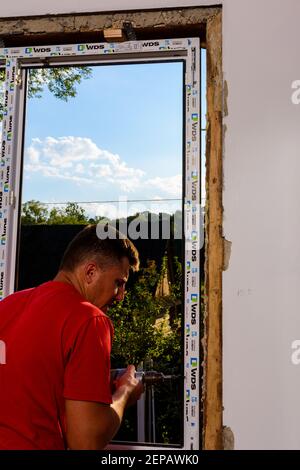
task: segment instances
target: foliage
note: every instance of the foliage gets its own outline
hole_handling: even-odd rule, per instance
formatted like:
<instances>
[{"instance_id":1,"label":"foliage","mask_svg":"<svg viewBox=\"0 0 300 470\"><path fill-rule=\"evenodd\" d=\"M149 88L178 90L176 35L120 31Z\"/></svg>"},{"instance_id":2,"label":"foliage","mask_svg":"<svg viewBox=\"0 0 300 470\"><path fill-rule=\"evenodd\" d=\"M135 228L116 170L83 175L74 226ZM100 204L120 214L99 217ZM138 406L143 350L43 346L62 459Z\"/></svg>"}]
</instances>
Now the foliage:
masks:
<instances>
[{"instance_id":1,"label":"foliage","mask_svg":"<svg viewBox=\"0 0 300 470\"><path fill-rule=\"evenodd\" d=\"M165 317L172 308L176 307L181 300L182 289L181 284L181 265L176 257L173 261L176 276L175 281L168 296L160 297L155 295L157 285L165 274L167 267L167 257L163 257L161 268L158 270L154 261L148 261L148 265L135 275L134 283L122 302L112 307L109 311L109 315L114 323L115 331L112 353L112 367L124 367L129 363L137 365L144 363L144 369L149 369L149 363L156 370L164 373L180 375L182 363L181 344L181 308L177 313L176 319L172 323L172 328L166 328L165 324L159 321ZM156 432L158 442L167 443L178 443L180 439L180 428L178 424L181 418L180 381L176 383L159 384L155 389L156 413ZM128 410L122 427L116 439L136 440L134 421L136 410Z\"/></svg>"},{"instance_id":2,"label":"foliage","mask_svg":"<svg viewBox=\"0 0 300 470\"><path fill-rule=\"evenodd\" d=\"M48 212L46 206L40 203L39 201L31 200L23 204L22 209L22 214L21 219L23 224L29 225L38 224L42 224L46 223Z\"/></svg>"},{"instance_id":3,"label":"foliage","mask_svg":"<svg viewBox=\"0 0 300 470\"><path fill-rule=\"evenodd\" d=\"M29 73L28 88L28 97L31 98L35 97L37 98L41 98L41 94L46 85L48 89L56 98L66 101L71 97L75 97L77 94L76 85L79 85L83 79L87 79L91 77L92 73L92 69L89 67L80 67L75 67L46 68L42 69L31 69Z\"/></svg>"},{"instance_id":4,"label":"foliage","mask_svg":"<svg viewBox=\"0 0 300 470\"><path fill-rule=\"evenodd\" d=\"M66 206L64 210L55 207L51 209L47 223L50 224L60 225L65 224L85 224L89 222L85 213L85 210L76 203L69 202Z\"/></svg>"},{"instance_id":5,"label":"foliage","mask_svg":"<svg viewBox=\"0 0 300 470\"><path fill-rule=\"evenodd\" d=\"M45 87L57 98L65 101L76 96L77 94L76 86L80 84L82 80L91 78L92 74L92 68L85 66L71 66L73 67L68 67L33 69L29 69L28 86L28 98L41 98ZM4 108L3 95L5 76L5 69L0 69L0 85L2 85L2 91L0 103L0 121L2 121Z\"/></svg>"},{"instance_id":6,"label":"foliage","mask_svg":"<svg viewBox=\"0 0 300 470\"><path fill-rule=\"evenodd\" d=\"M166 297L159 297L154 295L156 286L164 274L166 267L166 256L163 260L162 270L158 271L154 261L149 261L147 267L141 269L141 272L137 274L134 284L122 302L118 303L109 310L109 314L112 319L115 326L115 334L112 355L114 361L120 368L120 363L125 364L132 363L137 365L142 362L150 358L155 361L159 359L163 356L166 362L173 361L175 351L179 351L180 347L178 340L178 333L177 329L166 331L163 322L156 324L156 321L163 318L171 307L175 305L176 297L173 293Z\"/></svg>"},{"instance_id":7,"label":"foliage","mask_svg":"<svg viewBox=\"0 0 300 470\"><path fill-rule=\"evenodd\" d=\"M102 217L89 218L83 208L76 203L72 202L69 202L64 209L55 207L48 211L47 205L35 200L25 202L22 207L21 222L23 225L44 224L53 225L76 224L82 225L91 223L95 224L102 220Z\"/></svg>"}]
</instances>

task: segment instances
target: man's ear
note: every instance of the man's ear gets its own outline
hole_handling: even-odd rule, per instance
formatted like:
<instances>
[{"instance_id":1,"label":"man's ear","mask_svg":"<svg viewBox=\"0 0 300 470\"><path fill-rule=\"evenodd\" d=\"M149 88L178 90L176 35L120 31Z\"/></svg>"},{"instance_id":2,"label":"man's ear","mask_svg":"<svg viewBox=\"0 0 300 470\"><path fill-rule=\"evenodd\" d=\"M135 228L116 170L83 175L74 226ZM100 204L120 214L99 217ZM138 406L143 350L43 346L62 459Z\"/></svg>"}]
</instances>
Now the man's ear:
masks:
<instances>
[{"instance_id":1,"label":"man's ear","mask_svg":"<svg viewBox=\"0 0 300 470\"><path fill-rule=\"evenodd\" d=\"M88 284L91 284L99 274L99 268L95 262L90 262L86 264L84 268L84 273L85 279Z\"/></svg>"}]
</instances>

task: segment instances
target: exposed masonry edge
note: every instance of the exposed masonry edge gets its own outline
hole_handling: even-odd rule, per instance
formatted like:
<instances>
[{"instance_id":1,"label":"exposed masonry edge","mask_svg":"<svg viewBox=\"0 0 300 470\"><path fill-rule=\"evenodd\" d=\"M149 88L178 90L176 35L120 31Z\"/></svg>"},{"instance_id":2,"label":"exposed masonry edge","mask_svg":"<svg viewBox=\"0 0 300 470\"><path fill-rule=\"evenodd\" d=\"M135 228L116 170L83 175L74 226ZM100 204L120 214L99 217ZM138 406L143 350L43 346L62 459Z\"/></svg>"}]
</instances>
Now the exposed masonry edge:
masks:
<instances>
[{"instance_id":1,"label":"exposed masonry edge","mask_svg":"<svg viewBox=\"0 0 300 470\"><path fill-rule=\"evenodd\" d=\"M123 26L124 21L131 22L134 28L157 28L194 25L207 22L213 16L218 13L219 8L189 7L191 8L156 10L136 12L131 11L110 13L104 12L85 14L49 15L34 17L6 18L0 18L0 35L14 36L21 34L29 35L33 34L82 32L91 31L101 31L108 28L119 28Z\"/></svg>"},{"instance_id":2,"label":"exposed masonry edge","mask_svg":"<svg viewBox=\"0 0 300 470\"><path fill-rule=\"evenodd\" d=\"M226 450L234 450L234 434L231 428L227 426L224 426L223 429L223 449Z\"/></svg>"},{"instance_id":3,"label":"exposed masonry edge","mask_svg":"<svg viewBox=\"0 0 300 470\"><path fill-rule=\"evenodd\" d=\"M225 271L228 269L229 265L230 258L231 256L232 242L223 238L223 242L224 246L223 251L224 256L223 261L223 271Z\"/></svg>"}]
</instances>

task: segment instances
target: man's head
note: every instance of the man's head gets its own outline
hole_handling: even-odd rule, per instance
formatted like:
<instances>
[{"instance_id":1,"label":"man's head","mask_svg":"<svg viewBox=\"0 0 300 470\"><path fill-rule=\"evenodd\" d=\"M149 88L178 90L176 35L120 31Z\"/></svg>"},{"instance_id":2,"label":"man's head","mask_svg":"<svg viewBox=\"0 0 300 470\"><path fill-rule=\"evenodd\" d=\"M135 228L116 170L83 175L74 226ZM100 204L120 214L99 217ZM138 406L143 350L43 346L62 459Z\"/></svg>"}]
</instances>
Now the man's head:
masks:
<instances>
[{"instance_id":1,"label":"man's head","mask_svg":"<svg viewBox=\"0 0 300 470\"><path fill-rule=\"evenodd\" d=\"M132 242L126 238L109 226L110 234L114 233L116 237L102 239L97 236L97 225L89 225L82 230L70 243L67 248L62 259L59 272L64 274L88 301L92 303L106 312L107 308L115 301L121 301L124 297L125 291L125 287L129 274L130 268L135 271L139 269L139 258L138 253Z\"/></svg>"}]
</instances>

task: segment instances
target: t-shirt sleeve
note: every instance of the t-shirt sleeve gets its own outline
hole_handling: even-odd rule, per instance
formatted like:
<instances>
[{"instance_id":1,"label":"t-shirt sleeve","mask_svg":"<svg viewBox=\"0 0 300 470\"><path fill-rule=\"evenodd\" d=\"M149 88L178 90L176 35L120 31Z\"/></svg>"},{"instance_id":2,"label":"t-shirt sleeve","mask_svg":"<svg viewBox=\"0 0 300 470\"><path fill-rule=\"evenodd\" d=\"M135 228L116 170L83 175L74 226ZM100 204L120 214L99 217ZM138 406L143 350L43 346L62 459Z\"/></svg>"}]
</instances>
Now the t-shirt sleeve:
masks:
<instances>
[{"instance_id":1,"label":"t-shirt sleeve","mask_svg":"<svg viewBox=\"0 0 300 470\"><path fill-rule=\"evenodd\" d=\"M110 386L110 361L112 326L109 319L104 316L95 316L86 321L81 327L70 349L70 353L65 367L64 380L64 389L63 394L65 398L70 399L88 401L92 401L110 404L112 401Z\"/></svg>"}]
</instances>

